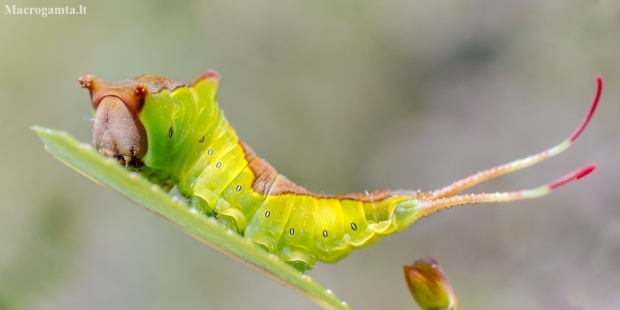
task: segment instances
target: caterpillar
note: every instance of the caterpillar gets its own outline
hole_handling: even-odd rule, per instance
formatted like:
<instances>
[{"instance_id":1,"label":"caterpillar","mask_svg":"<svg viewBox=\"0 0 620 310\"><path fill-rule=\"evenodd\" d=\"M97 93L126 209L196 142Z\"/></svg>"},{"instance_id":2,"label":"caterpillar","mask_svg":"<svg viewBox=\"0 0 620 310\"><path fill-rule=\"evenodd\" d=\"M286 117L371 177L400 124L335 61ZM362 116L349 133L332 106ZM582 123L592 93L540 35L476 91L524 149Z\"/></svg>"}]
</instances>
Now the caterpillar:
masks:
<instances>
[{"instance_id":1,"label":"caterpillar","mask_svg":"<svg viewBox=\"0 0 620 310\"><path fill-rule=\"evenodd\" d=\"M561 143L540 153L480 172L435 191L389 190L331 195L313 193L287 179L254 153L251 148L239 139L218 106L216 93L221 78L215 70L208 70L189 84L167 78L145 75L115 83L102 80L90 75L83 75L78 79L82 87L89 90L94 113L93 142L99 153L116 159L127 168L141 173L145 178L167 190L177 185L178 192L188 199L188 205L203 214L216 217L223 226L244 236L302 272L309 270L319 261L333 263L347 256L352 250L370 245L382 237L404 229L421 217L455 205L512 201L540 197L569 182L584 177L596 168L596 164L590 164L551 182L533 189L505 192L457 195L458 193L486 181L533 165L565 151L577 138L587 125L596 109L602 92L602 79L597 76L597 92L586 116L574 132Z\"/></svg>"}]
</instances>

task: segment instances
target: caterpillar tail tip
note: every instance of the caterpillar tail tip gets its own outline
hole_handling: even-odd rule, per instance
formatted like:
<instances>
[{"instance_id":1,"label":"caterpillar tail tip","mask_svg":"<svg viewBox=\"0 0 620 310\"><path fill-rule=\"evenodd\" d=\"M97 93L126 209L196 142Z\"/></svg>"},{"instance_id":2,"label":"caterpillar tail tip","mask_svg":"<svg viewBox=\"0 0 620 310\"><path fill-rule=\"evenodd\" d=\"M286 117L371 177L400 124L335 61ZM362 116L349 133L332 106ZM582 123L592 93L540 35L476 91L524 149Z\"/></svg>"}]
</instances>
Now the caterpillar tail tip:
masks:
<instances>
[{"instance_id":1,"label":"caterpillar tail tip","mask_svg":"<svg viewBox=\"0 0 620 310\"><path fill-rule=\"evenodd\" d=\"M574 180L578 180L588 175L596 170L597 164L589 164L574 171L548 184L550 190L553 190Z\"/></svg>"},{"instance_id":2,"label":"caterpillar tail tip","mask_svg":"<svg viewBox=\"0 0 620 310\"><path fill-rule=\"evenodd\" d=\"M599 103L602 94L603 86L603 79L599 74L596 78L597 84L597 89L589 111L586 116L578 127L571 135L568 139L568 142L572 143L576 140L583 131L588 124L592 117Z\"/></svg>"}]
</instances>

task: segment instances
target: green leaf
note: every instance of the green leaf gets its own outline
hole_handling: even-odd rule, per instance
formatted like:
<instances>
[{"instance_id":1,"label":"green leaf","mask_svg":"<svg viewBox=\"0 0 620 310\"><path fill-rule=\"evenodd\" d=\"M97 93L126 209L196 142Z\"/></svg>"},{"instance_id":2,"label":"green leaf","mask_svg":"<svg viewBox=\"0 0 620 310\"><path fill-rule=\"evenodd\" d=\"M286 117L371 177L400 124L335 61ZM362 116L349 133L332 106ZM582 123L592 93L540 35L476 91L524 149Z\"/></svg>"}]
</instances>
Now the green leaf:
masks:
<instances>
[{"instance_id":1,"label":"green leaf","mask_svg":"<svg viewBox=\"0 0 620 310\"><path fill-rule=\"evenodd\" d=\"M135 172L130 172L120 165L117 161L104 158L89 144L81 143L67 133L37 126L31 127L45 143L45 149L59 160L101 185L106 186L118 192L165 219L183 231L212 247L249 266L309 299L324 309L352 309L348 305L308 276L301 273L281 260L275 255L268 252L239 235L225 229L213 218L208 218L203 215L190 212L190 208L183 201L175 201L171 196L156 185L152 184Z\"/></svg>"}]
</instances>

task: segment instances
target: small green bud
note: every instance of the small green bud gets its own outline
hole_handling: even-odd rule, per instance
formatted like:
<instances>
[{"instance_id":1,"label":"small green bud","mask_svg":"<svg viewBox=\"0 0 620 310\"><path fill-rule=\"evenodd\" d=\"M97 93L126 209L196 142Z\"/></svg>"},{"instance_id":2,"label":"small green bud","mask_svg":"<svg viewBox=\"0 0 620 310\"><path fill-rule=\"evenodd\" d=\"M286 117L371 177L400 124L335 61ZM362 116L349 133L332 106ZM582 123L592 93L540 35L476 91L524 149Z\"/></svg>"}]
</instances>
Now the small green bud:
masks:
<instances>
[{"instance_id":1,"label":"small green bud","mask_svg":"<svg viewBox=\"0 0 620 310\"><path fill-rule=\"evenodd\" d=\"M403 266L406 281L410 291L417 304L424 310L458 310L458 300L450 284L444 275L439 265L435 259L431 257L418 260L410 266Z\"/></svg>"}]
</instances>

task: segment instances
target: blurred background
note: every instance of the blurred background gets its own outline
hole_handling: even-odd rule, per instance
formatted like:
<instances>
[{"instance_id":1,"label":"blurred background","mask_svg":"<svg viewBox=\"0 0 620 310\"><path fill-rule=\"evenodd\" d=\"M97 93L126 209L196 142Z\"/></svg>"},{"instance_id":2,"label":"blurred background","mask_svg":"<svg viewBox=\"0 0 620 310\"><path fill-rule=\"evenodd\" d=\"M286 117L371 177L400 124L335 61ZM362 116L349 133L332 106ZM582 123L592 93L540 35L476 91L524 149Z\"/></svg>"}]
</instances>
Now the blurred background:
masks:
<instances>
[{"instance_id":1,"label":"blurred background","mask_svg":"<svg viewBox=\"0 0 620 310\"><path fill-rule=\"evenodd\" d=\"M45 152L42 143L29 127L35 124L67 131L82 141L91 142L92 114L87 90L80 89L76 79L85 72L113 81L150 73L190 82L209 67L219 70L223 79L218 95L222 108L242 139L286 176L309 189L327 193L392 188L432 190L486 168L538 152L564 140L584 117L595 91L595 75L603 75L606 84L599 111L578 142L564 154L538 166L477 186L473 192L523 189L538 186L587 163L596 162L600 168L590 176L539 199L507 204L484 204L454 208L434 214L367 249L359 250L335 265L320 264L309 274L357 309L415 309L403 278L401 267L429 254L437 259L453 285L464 309L620 309L620 137L620 2L613 0L535 0L347 1L109 1L67 0L60 2L21 1L1 4L23 6L87 6L87 15L0 15L0 309L316 309L315 305L286 288L198 242L161 219L71 170Z\"/></svg>"}]
</instances>

